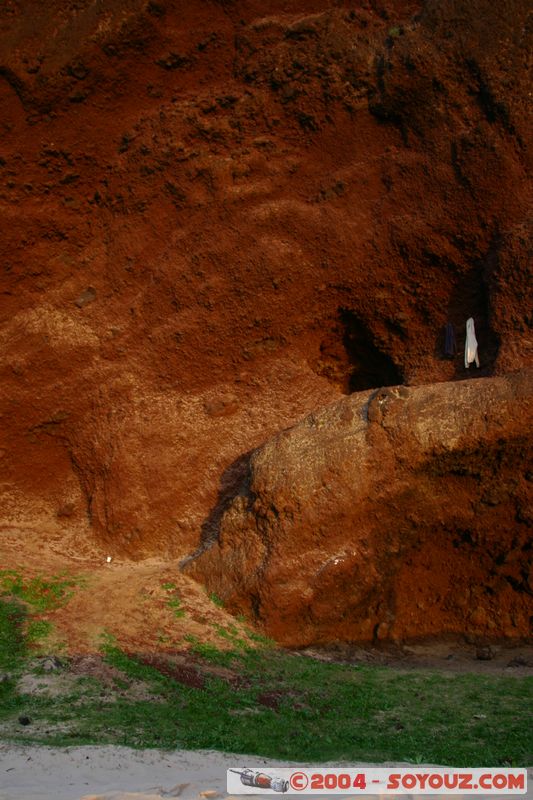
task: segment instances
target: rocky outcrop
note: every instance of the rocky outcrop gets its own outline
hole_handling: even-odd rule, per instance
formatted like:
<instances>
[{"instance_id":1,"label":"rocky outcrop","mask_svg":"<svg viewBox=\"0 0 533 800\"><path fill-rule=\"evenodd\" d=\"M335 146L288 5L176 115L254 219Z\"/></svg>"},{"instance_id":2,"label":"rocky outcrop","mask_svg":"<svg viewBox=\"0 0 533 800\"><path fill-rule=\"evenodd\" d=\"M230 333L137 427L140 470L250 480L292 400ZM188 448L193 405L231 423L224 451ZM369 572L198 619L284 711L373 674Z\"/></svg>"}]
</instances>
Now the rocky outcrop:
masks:
<instances>
[{"instance_id":1,"label":"rocky outcrop","mask_svg":"<svg viewBox=\"0 0 533 800\"><path fill-rule=\"evenodd\" d=\"M402 640L447 633L517 638L529 635L533 610L533 571L531 567L533 513L531 483L533 479L532 453L527 432L533 420L533 372L525 371L504 377L415 387L402 386L355 394L308 416L302 423L277 435L252 455L248 476L221 519L218 539L186 568L220 596L229 607L262 623L270 635L289 646L340 641Z\"/></svg>"}]
</instances>

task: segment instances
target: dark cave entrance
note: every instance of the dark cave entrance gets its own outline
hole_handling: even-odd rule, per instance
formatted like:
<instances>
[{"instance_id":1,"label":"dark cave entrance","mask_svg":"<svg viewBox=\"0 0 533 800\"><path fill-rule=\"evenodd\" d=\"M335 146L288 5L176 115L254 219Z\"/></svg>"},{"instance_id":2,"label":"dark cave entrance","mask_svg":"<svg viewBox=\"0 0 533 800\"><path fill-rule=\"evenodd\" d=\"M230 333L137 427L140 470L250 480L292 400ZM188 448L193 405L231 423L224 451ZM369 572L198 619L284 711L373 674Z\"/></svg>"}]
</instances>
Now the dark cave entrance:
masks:
<instances>
[{"instance_id":1,"label":"dark cave entrance","mask_svg":"<svg viewBox=\"0 0 533 800\"><path fill-rule=\"evenodd\" d=\"M339 308L338 317L320 345L320 357L316 365L316 371L338 386L347 394L385 386L397 385L403 383L403 376L391 357L380 349L367 325L351 309Z\"/></svg>"},{"instance_id":2,"label":"dark cave entrance","mask_svg":"<svg viewBox=\"0 0 533 800\"><path fill-rule=\"evenodd\" d=\"M351 369L347 382L347 393L362 391L368 389L401 384L403 379L401 374L391 357L377 347L369 330L359 318L350 309L340 309L340 319L344 329L343 342L349 361Z\"/></svg>"},{"instance_id":3,"label":"dark cave entrance","mask_svg":"<svg viewBox=\"0 0 533 800\"><path fill-rule=\"evenodd\" d=\"M493 369L499 350L499 340L491 324L490 296L485 274L488 267L493 267L494 253L489 253L487 260L488 264L482 263L471 269L459 279L451 295L448 308L448 318L454 327L457 341L457 355L455 359L455 377L461 379L486 377L493 374ZM472 365L466 370L464 363L464 350L466 326L466 321L470 316L474 319L476 338L478 342L478 350L480 361L480 369ZM440 347L442 353L442 341Z\"/></svg>"}]
</instances>

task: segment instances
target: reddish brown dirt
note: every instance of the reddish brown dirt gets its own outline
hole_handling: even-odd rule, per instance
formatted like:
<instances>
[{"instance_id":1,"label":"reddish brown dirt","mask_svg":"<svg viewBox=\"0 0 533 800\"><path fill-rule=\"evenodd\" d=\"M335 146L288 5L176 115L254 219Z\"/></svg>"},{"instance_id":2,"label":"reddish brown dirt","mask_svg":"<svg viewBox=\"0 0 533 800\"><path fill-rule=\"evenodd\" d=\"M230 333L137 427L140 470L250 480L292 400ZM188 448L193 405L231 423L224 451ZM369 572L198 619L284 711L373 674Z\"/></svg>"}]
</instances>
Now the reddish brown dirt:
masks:
<instances>
[{"instance_id":1,"label":"reddish brown dirt","mask_svg":"<svg viewBox=\"0 0 533 800\"><path fill-rule=\"evenodd\" d=\"M246 455L266 439L347 390L400 382L411 384L467 377L461 358L443 359L442 327L450 319L461 347L465 319L474 315L480 345L481 377L515 370L532 362L528 219L528 4L523 0L500 5L485 0L330 2L323 0L225 1L113 0L104 6L69 0L7 0L0 9L0 205L3 217L0 285L2 530L18 537L20 558L38 542L80 558L88 551L138 558L180 558L217 533L220 514L246 469Z\"/></svg>"},{"instance_id":2,"label":"reddish brown dirt","mask_svg":"<svg viewBox=\"0 0 533 800\"><path fill-rule=\"evenodd\" d=\"M218 538L187 564L187 570L207 583L233 611L253 617L277 640L289 646L343 642L413 641L445 634L516 640L530 636L533 617L533 580L531 531L533 455L526 433L533 424L533 371L523 371L506 377L389 389L355 394L314 413L293 428L278 435L253 454L248 475L221 518Z\"/></svg>"},{"instance_id":3,"label":"reddish brown dirt","mask_svg":"<svg viewBox=\"0 0 533 800\"><path fill-rule=\"evenodd\" d=\"M101 651L105 645L114 642L130 653L172 653L189 648L195 640L223 649L230 647L232 634L249 643L248 626L237 620L212 600L201 585L179 572L175 563L153 558L137 562L118 558L107 564L105 551L94 549L81 554L62 539L43 538L39 531L2 531L0 543L0 563L4 569L17 570L27 580L37 575L49 577L66 573L76 579L72 594L64 605L36 615L51 624L51 633L36 645L36 652L67 654L90 654ZM35 608L29 608L35 617Z\"/></svg>"}]
</instances>

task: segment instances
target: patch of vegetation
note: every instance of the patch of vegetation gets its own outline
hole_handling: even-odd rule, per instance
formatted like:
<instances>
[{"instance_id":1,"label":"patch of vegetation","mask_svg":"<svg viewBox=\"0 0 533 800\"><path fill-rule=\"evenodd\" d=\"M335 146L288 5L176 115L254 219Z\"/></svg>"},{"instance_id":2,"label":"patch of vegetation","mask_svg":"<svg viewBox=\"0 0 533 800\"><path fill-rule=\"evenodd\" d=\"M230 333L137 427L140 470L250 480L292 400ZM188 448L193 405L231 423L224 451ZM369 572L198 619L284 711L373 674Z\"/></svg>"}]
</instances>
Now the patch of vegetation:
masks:
<instances>
[{"instance_id":1,"label":"patch of vegetation","mask_svg":"<svg viewBox=\"0 0 533 800\"><path fill-rule=\"evenodd\" d=\"M81 583L81 578L69 576L63 573L49 578L38 576L31 578L25 578L18 570L0 570L0 596L13 596L30 605L35 612L46 612L57 608L65 604L72 595L74 587Z\"/></svg>"},{"instance_id":2,"label":"patch of vegetation","mask_svg":"<svg viewBox=\"0 0 533 800\"><path fill-rule=\"evenodd\" d=\"M25 618L25 614L23 606L19 602L0 599L0 670L10 670L17 669L22 663L26 653L26 644L23 632L23 626Z\"/></svg>"},{"instance_id":3,"label":"patch of vegetation","mask_svg":"<svg viewBox=\"0 0 533 800\"><path fill-rule=\"evenodd\" d=\"M186 612L181 606L181 599L177 596L168 599L167 602L168 607L172 610L176 618L181 618L185 616Z\"/></svg>"},{"instance_id":4,"label":"patch of vegetation","mask_svg":"<svg viewBox=\"0 0 533 800\"><path fill-rule=\"evenodd\" d=\"M26 636L26 640L28 643L37 642L48 637L52 631L53 627L52 623L47 620L32 620L27 624Z\"/></svg>"},{"instance_id":5,"label":"patch of vegetation","mask_svg":"<svg viewBox=\"0 0 533 800\"><path fill-rule=\"evenodd\" d=\"M17 643L18 659L7 644L2 648L5 667L14 670L21 666L22 654L28 655L31 648L35 649L52 633L52 623L47 620L40 619L39 615L52 611L66 604L72 595L75 587L83 583L83 579L71 576L63 572L50 577L38 576L27 578L19 570L0 570L0 602L5 642L11 642L11 649ZM13 625L8 629L6 625L6 616L16 620L16 634ZM56 643L56 647L60 647L60 643Z\"/></svg>"},{"instance_id":6,"label":"patch of vegetation","mask_svg":"<svg viewBox=\"0 0 533 800\"><path fill-rule=\"evenodd\" d=\"M227 625L226 627L216 624L213 626L219 637L225 639L231 643L232 647L240 649L245 649L249 647L249 643L241 636L236 626L232 624Z\"/></svg>"},{"instance_id":7,"label":"patch of vegetation","mask_svg":"<svg viewBox=\"0 0 533 800\"><path fill-rule=\"evenodd\" d=\"M208 595L211 602L217 606L222 608L224 607L224 603L222 599L214 592L213 592Z\"/></svg>"},{"instance_id":8,"label":"patch of vegetation","mask_svg":"<svg viewBox=\"0 0 533 800\"><path fill-rule=\"evenodd\" d=\"M268 637L258 633L250 628L246 628L246 632L249 639L256 643L264 646L273 648L277 645L274 640Z\"/></svg>"},{"instance_id":9,"label":"patch of vegetation","mask_svg":"<svg viewBox=\"0 0 533 800\"><path fill-rule=\"evenodd\" d=\"M104 629L99 635L98 640L100 650L105 654L114 651L118 647L116 638L113 634L108 631Z\"/></svg>"},{"instance_id":10,"label":"patch of vegetation","mask_svg":"<svg viewBox=\"0 0 533 800\"><path fill-rule=\"evenodd\" d=\"M175 593L172 597L168 598L166 602L168 607L172 610L176 618L183 618L186 613L182 606L180 597ZM175 592L177 588L176 584L172 582L166 582L161 584L161 588L167 592Z\"/></svg>"},{"instance_id":11,"label":"patch of vegetation","mask_svg":"<svg viewBox=\"0 0 533 800\"><path fill-rule=\"evenodd\" d=\"M192 634L188 634L183 637L191 646L191 653L199 656L209 663L224 666L230 664L234 654L230 651L219 650L216 646L207 642L203 642Z\"/></svg>"},{"instance_id":12,"label":"patch of vegetation","mask_svg":"<svg viewBox=\"0 0 533 800\"><path fill-rule=\"evenodd\" d=\"M526 765L533 747L533 729L529 712L533 687L533 679L486 676L475 674L445 675L420 670L403 673L390 668L327 663L269 648L244 648L222 652L189 636L194 654L187 669L177 665L174 677L121 651L111 640L106 646L106 659L133 681L143 681L159 702L121 697L103 699L95 692L69 697L12 696L10 702L0 706L0 717L14 721L12 739L58 745L109 743L138 747L219 749L287 760L407 761L469 766ZM39 725L16 726L16 716L21 709ZM203 687L191 686L185 678L187 670L203 677Z\"/></svg>"},{"instance_id":13,"label":"patch of vegetation","mask_svg":"<svg viewBox=\"0 0 533 800\"><path fill-rule=\"evenodd\" d=\"M157 638L157 642L162 645L168 644L172 641L172 637L170 636L162 630L159 630L158 633Z\"/></svg>"}]
</instances>

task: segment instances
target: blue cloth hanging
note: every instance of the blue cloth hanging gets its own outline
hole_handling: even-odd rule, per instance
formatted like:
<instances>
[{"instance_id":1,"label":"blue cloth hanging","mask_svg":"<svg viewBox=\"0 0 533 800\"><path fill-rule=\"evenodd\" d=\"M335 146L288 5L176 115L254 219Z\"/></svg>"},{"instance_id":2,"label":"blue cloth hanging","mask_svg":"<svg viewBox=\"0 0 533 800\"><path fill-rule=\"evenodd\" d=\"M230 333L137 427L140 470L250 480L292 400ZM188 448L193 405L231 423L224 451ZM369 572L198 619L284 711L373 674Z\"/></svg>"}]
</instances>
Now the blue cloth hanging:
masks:
<instances>
[{"instance_id":1,"label":"blue cloth hanging","mask_svg":"<svg viewBox=\"0 0 533 800\"><path fill-rule=\"evenodd\" d=\"M445 337L444 350L445 356L449 357L453 357L456 353L457 349L456 345L455 332L452 323L448 322L445 328Z\"/></svg>"}]
</instances>

